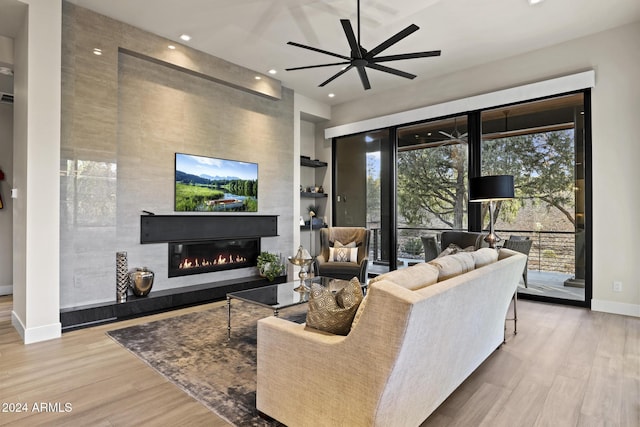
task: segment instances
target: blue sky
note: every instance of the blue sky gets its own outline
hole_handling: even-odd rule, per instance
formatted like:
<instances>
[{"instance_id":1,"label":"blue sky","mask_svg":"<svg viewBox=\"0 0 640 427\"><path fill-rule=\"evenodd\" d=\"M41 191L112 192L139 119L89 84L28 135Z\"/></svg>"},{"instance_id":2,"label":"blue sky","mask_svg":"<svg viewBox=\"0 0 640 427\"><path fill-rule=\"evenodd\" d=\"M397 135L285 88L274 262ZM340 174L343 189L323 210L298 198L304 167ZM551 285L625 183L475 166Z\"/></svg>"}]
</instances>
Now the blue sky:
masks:
<instances>
[{"instance_id":1,"label":"blue sky","mask_svg":"<svg viewBox=\"0 0 640 427\"><path fill-rule=\"evenodd\" d=\"M199 176L203 175L216 176L231 176L249 180L256 180L258 177L258 164L200 156L176 153L176 170Z\"/></svg>"}]
</instances>

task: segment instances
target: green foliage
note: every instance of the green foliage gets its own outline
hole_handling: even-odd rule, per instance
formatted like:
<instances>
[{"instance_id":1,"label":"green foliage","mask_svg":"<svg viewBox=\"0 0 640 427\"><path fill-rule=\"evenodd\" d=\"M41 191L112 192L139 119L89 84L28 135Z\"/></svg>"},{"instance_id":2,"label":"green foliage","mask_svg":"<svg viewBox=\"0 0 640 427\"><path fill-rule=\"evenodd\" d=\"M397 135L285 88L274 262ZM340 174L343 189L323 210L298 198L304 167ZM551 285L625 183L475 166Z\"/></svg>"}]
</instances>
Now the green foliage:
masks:
<instances>
[{"instance_id":1,"label":"green foliage","mask_svg":"<svg viewBox=\"0 0 640 427\"><path fill-rule=\"evenodd\" d=\"M253 198L248 198L244 200L245 211L252 212L257 212L257 199Z\"/></svg>"},{"instance_id":2,"label":"green foliage","mask_svg":"<svg viewBox=\"0 0 640 427\"><path fill-rule=\"evenodd\" d=\"M499 213L505 208L502 218L507 220L514 217L521 205L519 200L530 200L535 204L544 204L549 209L557 209L562 212L570 223L575 225L574 210L575 196L574 192L575 180L574 164L575 160L575 151L573 131L564 130L498 139L483 142L483 156L482 167L483 175L500 174L509 174L514 175L516 194L516 200L501 204Z\"/></svg>"},{"instance_id":3,"label":"green foliage","mask_svg":"<svg viewBox=\"0 0 640 427\"><path fill-rule=\"evenodd\" d=\"M277 277L285 270L285 266L281 261L279 256L268 252L261 252L257 258L257 266L260 273L270 281L272 281Z\"/></svg>"},{"instance_id":4,"label":"green foliage","mask_svg":"<svg viewBox=\"0 0 640 427\"><path fill-rule=\"evenodd\" d=\"M512 222L525 201L535 204L543 204L549 209L557 209L574 225L575 150L572 130L563 130L482 141L482 175L507 174L514 175L516 195L514 200L498 202L496 206L496 218ZM408 224L419 225L445 226L456 229L465 227L467 200L467 146L463 144L453 144L432 148L398 152L398 209ZM488 221L488 205L483 203L483 217Z\"/></svg>"},{"instance_id":5,"label":"green foliage","mask_svg":"<svg viewBox=\"0 0 640 427\"><path fill-rule=\"evenodd\" d=\"M417 238L410 238L404 243L402 248L405 253L413 255L420 255L423 251L423 245L421 239Z\"/></svg>"},{"instance_id":6,"label":"green foliage","mask_svg":"<svg viewBox=\"0 0 640 427\"><path fill-rule=\"evenodd\" d=\"M222 191L203 186L186 184L181 182L176 182L175 195L176 193L176 211L193 211L198 210L198 207L204 205L206 200L215 200L224 197L224 192Z\"/></svg>"},{"instance_id":7,"label":"green foliage","mask_svg":"<svg viewBox=\"0 0 640 427\"><path fill-rule=\"evenodd\" d=\"M367 199L367 222L371 223L380 221L381 205L381 183L380 174L375 172L377 169L377 164L378 160L375 157L367 156L367 181L366 185Z\"/></svg>"},{"instance_id":8,"label":"green foliage","mask_svg":"<svg viewBox=\"0 0 640 427\"><path fill-rule=\"evenodd\" d=\"M466 211L466 172L467 156L466 147L459 144L453 144L435 148L406 151L398 153L398 197L399 211L409 224L423 224L431 218L436 218L450 228L463 228Z\"/></svg>"}]
</instances>

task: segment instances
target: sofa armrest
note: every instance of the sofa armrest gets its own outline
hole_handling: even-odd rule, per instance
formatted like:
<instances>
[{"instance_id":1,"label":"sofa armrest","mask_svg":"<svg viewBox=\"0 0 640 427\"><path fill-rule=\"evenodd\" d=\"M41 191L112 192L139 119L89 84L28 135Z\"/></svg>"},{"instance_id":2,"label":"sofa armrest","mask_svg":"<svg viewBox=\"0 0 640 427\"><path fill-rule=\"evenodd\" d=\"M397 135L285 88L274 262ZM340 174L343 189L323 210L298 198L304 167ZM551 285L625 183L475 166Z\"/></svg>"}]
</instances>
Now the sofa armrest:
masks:
<instances>
[{"instance_id":1,"label":"sofa armrest","mask_svg":"<svg viewBox=\"0 0 640 427\"><path fill-rule=\"evenodd\" d=\"M357 380L368 376L358 371L367 369L365 364L359 363L356 349L349 350L345 344L349 337L330 334L308 328L303 324L298 324L274 317L258 320L257 345L257 363L256 406L259 411L287 425L311 426L321 418L323 425L338 425L346 420L346 425L362 425L356 420L365 412L372 413L372 406L365 411L366 398L355 398L359 395L365 396L366 387Z\"/></svg>"},{"instance_id":2,"label":"sofa armrest","mask_svg":"<svg viewBox=\"0 0 640 427\"><path fill-rule=\"evenodd\" d=\"M287 425L306 426L372 426L381 396L400 349L407 315L411 311L407 299L392 295L396 292L414 298L414 293L387 281L375 283L367 297L368 301L358 323L347 336L329 334L279 318L271 317L258 321L257 342L257 374L256 405L258 410ZM391 287L396 291L386 290L383 286Z\"/></svg>"}]
</instances>

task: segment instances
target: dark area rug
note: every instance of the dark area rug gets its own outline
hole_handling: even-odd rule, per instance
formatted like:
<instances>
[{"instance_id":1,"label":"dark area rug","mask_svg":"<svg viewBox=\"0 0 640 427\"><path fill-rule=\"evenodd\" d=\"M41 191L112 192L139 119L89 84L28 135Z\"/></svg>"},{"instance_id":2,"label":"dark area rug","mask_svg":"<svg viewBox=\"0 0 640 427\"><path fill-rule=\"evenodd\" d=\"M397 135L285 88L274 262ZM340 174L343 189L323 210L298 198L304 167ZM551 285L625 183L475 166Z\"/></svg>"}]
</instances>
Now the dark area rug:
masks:
<instances>
[{"instance_id":1,"label":"dark area rug","mask_svg":"<svg viewBox=\"0 0 640 427\"><path fill-rule=\"evenodd\" d=\"M229 422L238 426L281 426L278 422L261 419L256 410L256 335L257 321L271 314L269 310L239 301L232 300L232 338L227 340L227 308L223 306L204 311L106 332L109 336L190 395ZM280 316L300 323L305 321L307 305L285 309Z\"/></svg>"}]
</instances>

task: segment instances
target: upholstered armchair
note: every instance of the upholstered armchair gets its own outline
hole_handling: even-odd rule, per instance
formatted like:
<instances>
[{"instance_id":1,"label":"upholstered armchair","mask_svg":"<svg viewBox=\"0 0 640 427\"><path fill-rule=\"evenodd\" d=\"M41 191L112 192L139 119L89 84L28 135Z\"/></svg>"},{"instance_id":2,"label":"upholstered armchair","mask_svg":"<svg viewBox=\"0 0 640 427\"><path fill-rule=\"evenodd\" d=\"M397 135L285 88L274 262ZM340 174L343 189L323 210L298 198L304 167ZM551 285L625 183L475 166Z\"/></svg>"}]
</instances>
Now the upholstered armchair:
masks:
<instances>
[{"instance_id":1,"label":"upholstered armchair","mask_svg":"<svg viewBox=\"0 0 640 427\"><path fill-rule=\"evenodd\" d=\"M472 247L476 250L482 247L488 247L488 243L484 241L485 234L477 232L457 231L442 231L440 239L440 244L438 244L435 236L423 236L422 240L424 248L425 258L425 262L430 261L438 256L442 251L446 249L452 244L464 249Z\"/></svg>"},{"instance_id":2,"label":"upholstered armchair","mask_svg":"<svg viewBox=\"0 0 640 427\"><path fill-rule=\"evenodd\" d=\"M363 227L330 227L320 229L320 242L321 250L313 263L315 275L323 276L347 280L357 277L361 283L366 283L367 277L368 260L370 236L370 230ZM356 259L351 259L353 255Z\"/></svg>"}]
</instances>

